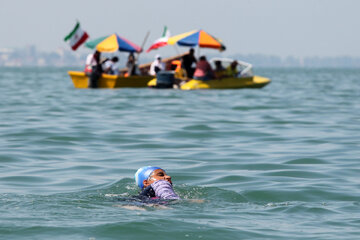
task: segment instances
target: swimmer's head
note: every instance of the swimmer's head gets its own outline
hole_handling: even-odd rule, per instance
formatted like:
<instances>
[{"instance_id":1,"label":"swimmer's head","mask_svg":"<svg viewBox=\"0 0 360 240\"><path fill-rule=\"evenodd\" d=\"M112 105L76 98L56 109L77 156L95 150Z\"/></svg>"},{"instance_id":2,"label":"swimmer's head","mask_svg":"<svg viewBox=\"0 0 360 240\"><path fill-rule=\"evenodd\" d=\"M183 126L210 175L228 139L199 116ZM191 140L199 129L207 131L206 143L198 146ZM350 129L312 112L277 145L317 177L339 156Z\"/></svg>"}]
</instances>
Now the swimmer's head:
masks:
<instances>
[{"instance_id":1,"label":"swimmer's head","mask_svg":"<svg viewBox=\"0 0 360 240\"><path fill-rule=\"evenodd\" d=\"M135 180L137 185L142 189L144 186L143 181L148 179L154 170L159 169L160 169L159 167L149 166L144 166L146 167L139 168L135 174Z\"/></svg>"},{"instance_id":2,"label":"swimmer's head","mask_svg":"<svg viewBox=\"0 0 360 240\"><path fill-rule=\"evenodd\" d=\"M135 174L135 179L136 183L139 187L141 189L148 186L154 182L160 180L165 180L171 183L172 185L171 178L171 177L166 174L165 170L162 169L158 167L149 166L145 166L137 170Z\"/></svg>"}]
</instances>

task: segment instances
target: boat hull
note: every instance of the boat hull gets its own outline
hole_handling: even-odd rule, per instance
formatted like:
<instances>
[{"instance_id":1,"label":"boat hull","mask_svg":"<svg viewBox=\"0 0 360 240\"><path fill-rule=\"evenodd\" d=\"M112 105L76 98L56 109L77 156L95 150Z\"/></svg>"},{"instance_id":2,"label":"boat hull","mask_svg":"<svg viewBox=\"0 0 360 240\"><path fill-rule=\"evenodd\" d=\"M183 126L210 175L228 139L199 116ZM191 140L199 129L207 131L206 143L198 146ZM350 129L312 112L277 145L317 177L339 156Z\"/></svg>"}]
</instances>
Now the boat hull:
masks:
<instances>
[{"instance_id":1,"label":"boat hull","mask_svg":"<svg viewBox=\"0 0 360 240\"><path fill-rule=\"evenodd\" d=\"M150 76L135 76L125 77L112 75L102 74L101 78L99 80L99 85L98 83L99 88L140 88L147 87L147 83L154 77ZM89 79L87 75L83 72L75 71L69 71L68 73L72 80L73 84L75 88L88 88L88 83Z\"/></svg>"},{"instance_id":2,"label":"boat hull","mask_svg":"<svg viewBox=\"0 0 360 240\"><path fill-rule=\"evenodd\" d=\"M265 86L271 82L272 81L268 78L263 77L259 76L249 76L251 77L231 78L216 79L212 80L204 81L192 79L179 87L183 90L208 89L227 89L250 88L261 88Z\"/></svg>"}]
</instances>

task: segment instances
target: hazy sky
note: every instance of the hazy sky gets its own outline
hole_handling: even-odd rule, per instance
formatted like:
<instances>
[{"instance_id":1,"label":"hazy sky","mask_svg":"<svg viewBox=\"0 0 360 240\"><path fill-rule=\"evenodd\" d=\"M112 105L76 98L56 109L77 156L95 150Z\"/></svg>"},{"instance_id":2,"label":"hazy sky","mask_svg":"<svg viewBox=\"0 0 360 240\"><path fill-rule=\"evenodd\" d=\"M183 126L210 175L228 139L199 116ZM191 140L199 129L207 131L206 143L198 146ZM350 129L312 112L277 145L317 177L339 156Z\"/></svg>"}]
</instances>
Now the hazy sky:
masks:
<instances>
[{"instance_id":1,"label":"hazy sky","mask_svg":"<svg viewBox=\"0 0 360 240\"><path fill-rule=\"evenodd\" d=\"M70 48L62 39L72 30L78 18L83 29L87 31L92 39L116 32L141 46L147 31L151 32L145 48L161 35L164 25L167 25L173 35L200 28L223 40L227 48L226 53L230 55L235 53L246 54L258 53L279 55L283 57L291 55L300 57L309 56L336 56L345 55L360 57L360 1L356 0L214 0L106 0L99 1L87 0L63 0L59 1L47 0L0 0L0 48L19 47L34 44L41 50L51 51L59 47Z\"/></svg>"}]
</instances>

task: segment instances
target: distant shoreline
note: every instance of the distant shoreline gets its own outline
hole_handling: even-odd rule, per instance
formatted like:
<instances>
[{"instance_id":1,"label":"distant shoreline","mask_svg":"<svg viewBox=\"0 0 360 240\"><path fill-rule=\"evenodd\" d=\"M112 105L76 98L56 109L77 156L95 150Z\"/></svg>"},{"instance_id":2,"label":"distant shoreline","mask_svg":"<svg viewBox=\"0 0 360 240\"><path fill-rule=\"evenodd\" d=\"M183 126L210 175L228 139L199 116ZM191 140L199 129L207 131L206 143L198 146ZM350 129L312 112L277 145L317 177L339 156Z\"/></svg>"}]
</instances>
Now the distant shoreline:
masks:
<instances>
[{"instance_id":1,"label":"distant shoreline","mask_svg":"<svg viewBox=\"0 0 360 240\"><path fill-rule=\"evenodd\" d=\"M50 52L38 51L35 46L28 46L28 47L16 49L0 49L0 67L79 67L83 67L86 57L88 53L71 51L70 49L64 49L60 48ZM270 67L283 68L353 68L360 68L360 57L343 56L331 57L320 57L316 56L308 57L300 57L288 56L284 58L276 55L258 54L230 54L224 57L227 57L251 63L255 68L259 67L266 68ZM153 60L151 57L141 55L140 63L147 63ZM219 54L207 54L209 59L213 57L219 57ZM123 56L120 60L120 65L125 65Z\"/></svg>"}]
</instances>

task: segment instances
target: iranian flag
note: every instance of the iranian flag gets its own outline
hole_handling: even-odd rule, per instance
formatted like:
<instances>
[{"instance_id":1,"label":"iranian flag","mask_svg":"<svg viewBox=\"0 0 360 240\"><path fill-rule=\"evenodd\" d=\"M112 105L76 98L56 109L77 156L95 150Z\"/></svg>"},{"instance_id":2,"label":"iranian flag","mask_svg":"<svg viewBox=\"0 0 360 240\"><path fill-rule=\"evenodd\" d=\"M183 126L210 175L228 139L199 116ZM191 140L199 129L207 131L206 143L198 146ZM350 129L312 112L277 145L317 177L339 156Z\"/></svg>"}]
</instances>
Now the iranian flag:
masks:
<instances>
[{"instance_id":1,"label":"iranian flag","mask_svg":"<svg viewBox=\"0 0 360 240\"><path fill-rule=\"evenodd\" d=\"M80 24L78 21L75 27L64 39L64 41L66 41L70 40L69 42L71 47L74 51L82 44L86 41L88 37L89 37L87 33L81 29Z\"/></svg>"},{"instance_id":2,"label":"iranian flag","mask_svg":"<svg viewBox=\"0 0 360 240\"><path fill-rule=\"evenodd\" d=\"M160 47L166 46L168 44L167 42L170 36L170 32L167 28L167 26L165 26L164 29L163 33L161 38L157 39L149 48L146 52L150 52L151 50L156 49Z\"/></svg>"}]
</instances>

